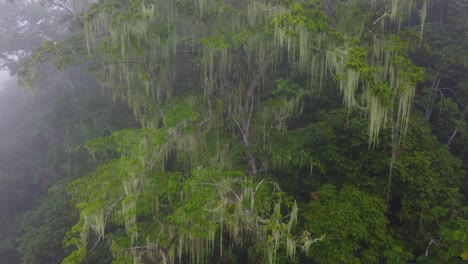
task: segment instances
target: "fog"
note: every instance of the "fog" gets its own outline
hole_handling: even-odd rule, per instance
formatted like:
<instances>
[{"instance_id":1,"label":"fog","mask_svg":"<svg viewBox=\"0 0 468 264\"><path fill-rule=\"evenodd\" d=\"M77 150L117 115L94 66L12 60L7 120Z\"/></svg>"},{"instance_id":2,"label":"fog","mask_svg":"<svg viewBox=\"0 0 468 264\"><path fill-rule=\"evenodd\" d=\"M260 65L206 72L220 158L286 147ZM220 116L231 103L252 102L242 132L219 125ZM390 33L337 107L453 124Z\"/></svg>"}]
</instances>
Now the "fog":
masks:
<instances>
[{"instance_id":1,"label":"fog","mask_svg":"<svg viewBox=\"0 0 468 264\"><path fill-rule=\"evenodd\" d=\"M34 112L31 104L26 103L22 94L16 86L16 82L12 79L2 79L2 88L0 91L0 175L4 176L2 183L6 181L21 182L27 178L29 173L27 171L28 167L25 163L28 159L37 157L36 144L37 133L36 129L38 121L37 116ZM10 207L15 205L12 203L6 204L0 203L0 208L3 205ZM0 186L0 192L4 195L2 188L5 186ZM9 185L8 191L15 191Z\"/></svg>"},{"instance_id":2,"label":"fog","mask_svg":"<svg viewBox=\"0 0 468 264\"><path fill-rule=\"evenodd\" d=\"M13 79L10 75L9 71L5 70L1 70L3 71L0 71L0 90L4 89L5 86L6 88L6 82L7 82Z\"/></svg>"}]
</instances>

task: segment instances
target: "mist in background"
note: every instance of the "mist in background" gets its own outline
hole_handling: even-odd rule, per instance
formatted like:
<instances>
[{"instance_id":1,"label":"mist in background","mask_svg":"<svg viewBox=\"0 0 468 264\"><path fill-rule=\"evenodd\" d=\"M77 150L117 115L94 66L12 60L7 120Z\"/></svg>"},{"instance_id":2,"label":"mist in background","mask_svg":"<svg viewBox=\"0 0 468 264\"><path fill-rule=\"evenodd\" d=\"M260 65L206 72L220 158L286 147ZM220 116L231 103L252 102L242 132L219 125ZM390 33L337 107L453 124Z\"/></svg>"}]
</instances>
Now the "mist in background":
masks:
<instances>
[{"instance_id":1,"label":"mist in background","mask_svg":"<svg viewBox=\"0 0 468 264\"><path fill-rule=\"evenodd\" d=\"M10 76L9 72L5 70L1 70L0 73L0 90L2 90L7 86L6 83L12 81L14 78L11 76Z\"/></svg>"}]
</instances>

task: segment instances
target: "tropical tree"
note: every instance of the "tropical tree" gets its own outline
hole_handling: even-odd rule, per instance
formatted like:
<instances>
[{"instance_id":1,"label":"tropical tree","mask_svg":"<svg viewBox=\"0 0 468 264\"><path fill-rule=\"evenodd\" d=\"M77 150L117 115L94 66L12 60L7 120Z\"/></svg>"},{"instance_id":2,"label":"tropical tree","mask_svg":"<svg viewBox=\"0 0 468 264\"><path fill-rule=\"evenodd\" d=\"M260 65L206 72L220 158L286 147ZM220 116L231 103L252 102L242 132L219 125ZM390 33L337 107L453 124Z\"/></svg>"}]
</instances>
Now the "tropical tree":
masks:
<instances>
[{"instance_id":1,"label":"tropical tree","mask_svg":"<svg viewBox=\"0 0 468 264\"><path fill-rule=\"evenodd\" d=\"M292 130L291 121L312 102L312 97L327 89L341 93L346 110L342 123L356 110L368 116L365 147L378 147L381 140L389 160L384 198L363 194L362 203L378 204L372 213L380 236L385 226L380 205L391 203L395 176L400 181L399 149L409 126L409 116L417 82L423 79L424 70L411 62L408 51L420 46L428 5L427 1L370 0L366 1L329 1L307 0L285 1L216 1L114 0L94 2L85 13L76 17L83 29L64 42L46 43L25 63L19 75L22 87L33 89L44 63L53 57L60 70L78 62L89 66L91 74L114 99L126 102L141 125L140 129L123 130L88 142L84 146L94 160L97 169L69 184L69 193L80 216L78 222L67 235L66 244L76 248L63 262L70 263L94 260L108 247L116 263L155 261L162 262L209 261L209 253L219 250L218 260L224 260L223 249L227 245L253 252L258 250L262 262L273 262L281 247L290 256L294 256L297 248L308 249L321 235L311 236L308 231L294 229L298 207L291 197L278 189L271 172L277 172L290 162L289 167L323 168L311 149L303 148L299 143L284 150L278 150L274 139ZM409 17L416 9L421 26L419 32L403 31ZM331 207L349 206L338 201L339 194L324 188L330 195ZM327 229L313 223L304 227L333 233L336 227ZM344 196L360 196L361 192L343 187ZM382 244L374 244L372 250L399 250ZM407 259L409 255L404 253L397 255L388 253L396 258ZM359 252L372 260L379 259L375 255ZM364 208L356 208L364 215L370 213ZM390 129L391 133L381 134L385 129Z\"/></svg>"}]
</instances>

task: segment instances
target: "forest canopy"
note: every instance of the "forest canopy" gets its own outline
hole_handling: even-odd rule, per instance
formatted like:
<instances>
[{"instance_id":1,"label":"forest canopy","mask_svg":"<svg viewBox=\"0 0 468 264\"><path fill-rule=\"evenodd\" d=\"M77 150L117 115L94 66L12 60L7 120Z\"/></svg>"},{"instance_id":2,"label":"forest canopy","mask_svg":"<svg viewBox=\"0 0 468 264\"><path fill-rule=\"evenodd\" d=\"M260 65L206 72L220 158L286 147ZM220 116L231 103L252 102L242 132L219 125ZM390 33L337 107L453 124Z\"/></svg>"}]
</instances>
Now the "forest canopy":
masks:
<instances>
[{"instance_id":1,"label":"forest canopy","mask_svg":"<svg viewBox=\"0 0 468 264\"><path fill-rule=\"evenodd\" d=\"M0 257L9 263L458 263L468 262L468 198L466 145L467 85L468 2L464 0L234 0L141 0L71 1L53 0L33 1L1 3L5 11L0 11L1 49L0 63L18 77L18 85L28 102L29 110L0 126L11 126L27 115L30 119L17 133L4 133L4 140L16 143L0 145L0 183L2 202ZM15 207L4 201L21 196L25 201ZM20 157L14 160L7 154L13 150ZM10 104L6 109L24 109Z\"/></svg>"}]
</instances>

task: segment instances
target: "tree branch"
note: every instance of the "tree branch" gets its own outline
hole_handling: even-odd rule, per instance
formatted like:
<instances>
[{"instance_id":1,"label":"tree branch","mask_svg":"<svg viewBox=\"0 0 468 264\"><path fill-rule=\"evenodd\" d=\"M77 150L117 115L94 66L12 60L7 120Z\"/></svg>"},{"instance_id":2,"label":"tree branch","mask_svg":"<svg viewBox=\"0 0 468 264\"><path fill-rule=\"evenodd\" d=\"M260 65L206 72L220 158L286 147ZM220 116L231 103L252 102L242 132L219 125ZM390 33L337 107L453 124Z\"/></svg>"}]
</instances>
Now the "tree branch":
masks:
<instances>
[{"instance_id":1,"label":"tree branch","mask_svg":"<svg viewBox=\"0 0 468 264\"><path fill-rule=\"evenodd\" d=\"M454 138L457 134L459 130L459 128L456 128L450 137L446 144L446 146L450 146L450 145ZM461 117L460 122L464 121L465 117L468 112L468 107L465 107L462 118Z\"/></svg>"}]
</instances>

